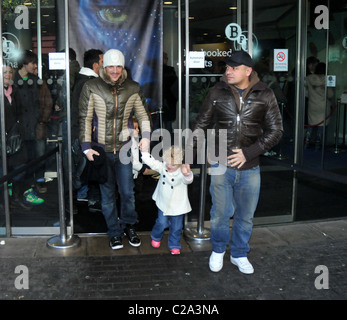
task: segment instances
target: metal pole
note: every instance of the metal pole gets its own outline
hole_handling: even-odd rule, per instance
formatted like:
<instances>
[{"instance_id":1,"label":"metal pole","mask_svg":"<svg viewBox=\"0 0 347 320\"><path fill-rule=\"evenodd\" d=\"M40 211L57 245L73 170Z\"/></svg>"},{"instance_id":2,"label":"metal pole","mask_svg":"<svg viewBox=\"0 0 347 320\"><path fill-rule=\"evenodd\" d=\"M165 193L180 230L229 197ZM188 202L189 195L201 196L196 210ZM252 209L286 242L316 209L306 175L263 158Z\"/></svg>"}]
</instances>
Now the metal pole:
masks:
<instances>
[{"instance_id":1,"label":"metal pole","mask_svg":"<svg viewBox=\"0 0 347 320\"><path fill-rule=\"evenodd\" d=\"M182 147L182 95L182 89L181 91L182 85L182 42L182 23L181 18L182 20L182 15L181 0L178 3L178 88L179 86L178 95L178 118L179 140L179 146Z\"/></svg>"},{"instance_id":2,"label":"metal pole","mask_svg":"<svg viewBox=\"0 0 347 320\"><path fill-rule=\"evenodd\" d=\"M194 240L210 240L210 230L204 228L205 201L206 191L207 166L206 140L205 139L203 147L205 151L205 160L201 167L200 176L200 188L201 192L200 194L199 213L197 225L197 230L190 228L185 228L184 233L187 238Z\"/></svg>"},{"instance_id":3,"label":"metal pole","mask_svg":"<svg viewBox=\"0 0 347 320\"><path fill-rule=\"evenodd\" d=\"M71 236L74 232L73 211L73 205L72 182L72 156L71 133L71 93L70 86L71 88L70 81L70 66L69 43L69 19L68 0L65 0L64 11L64 19L65 41L65 49L66 71L65 69L66 75L66 97L67 113L66 117L67 117L66 121L67 129L67 146L64 146L67 148L68 168L68 175L69 197L70 224Z\"/></svg>"},{"instance_id":4,"label":"metal pole","mask_svg":"<svg viewBox=\"0 0 347 320\"><path fill-rule=\"evenodd\" d=\"M189 59L187 58L187 54L189 57L189 1L185 0L184 0L185 8L185 47L184 52L185 74L185 84L184 82L185 90L185 113L186 121L185 128L183 129L188 129L187 122L189 125L189 103L187 99L189 99L189 65L186 65L189 63ZM188 224L188 215L186 214L184 218L184 223L185 229ZM181 125L179 129L181 129L179 131L181 135L179 138L180 143L182 143L182 122L181 120ZM180 74L181 78L179 92L181 92L183 81L182 77L183 77L182 73ZM180 93L181 101L180 109L182 109L183 103L182 101L183 95L181 94ZM180 36L181 34L182 36L182 21L178 21L181 22ZM180 1L181 6L182 6L182 2ZM181 14L181 18L182 20L182 15ZM180 69L183 71L183 68ZM181 111L181 115L182 117L182 113ZM181 62L182 64L182 59Z\"/></svg>"},{"instance_id":5,"label":"metal pole","mask_svg":"<svg viewBox=\"0 0 347 320\"><path fill-rule=\"evenodd\" d=\"M248 0L248 52L251 57L253 56L253 0Z\"/></svg>"},{"instance_id":6,"label":"metal pole","mask_svg":"<svg viewBox=\"0 0 347 320\"><path fill-rule=\"evenodd\" d=\"M63 171L63 165L62 154L63 150L61 137L58 141L58 150L56 154L57 161L58 189L59 210L60 222L60 235L53 236L53 237L47 240L47 247L62 249L75 247L80 244L80 238L75 235L67 236L67 232L65 214L64 190Z\"/></svg>"},{"instance_id":7,"label":"metal pole","mask_svg":"<svg viewBox=\"0 0 347 320\"><path fill-rule=\"evenodd\" d=\"M342 146L345 147L345 143L346 127L346 103L344 103L344 108L343 123L343 129L342 142Z\"/></svg>"},{"instance_id":8,"label":"metal pole","mask_svg":"<svg viewBox=\"0 0 347 320\"><path fill-rule=\"evenodd\" d=\"M190 78L189 71L190 73L189 66L189 49L190 51L189 42L189 1L185 0L185 103L186 119L185 129L189 129L189 110L190 112L189 103L189 76Z\"/></svg>"},{"instance_id":9,"label":"metal pole","mask_svg":"<svg viewBox=\"0 0 347 320\"><path fill-rule=\"evenodd\" d=\"M64 191L63 177L62 152L63 152L62 148L62 144L61 140L59 141L58 142L58 151L56 155L57 166L58 176L58 201L59 205L60 227L60 235L61 243L65 245L66 244L67 234L66 228L65 213Z\"/></svg>"},{"instance_id":10,"label":"metal pole","mask_svg":"<svg viewBox=\"0 0 347 320\"><path fill-rule=\"evenodd\" d=\"M282 155L282 149L283 141L283 137L280 142L280 144L279 153L277 157L275 157L276 159L281 160L287 159L287 157ZM284 102L280 103L281 107L281 115L283 121L284 109L284 103L282 103Z\"/></svg>"},{"instance_id":11,"label":"metal pole","mask_svg":"<svg viewBox=\"0 0 347 320\"><path fill-rule=\"evenodd\" d=\"M41 80L42 78L42 44L41 25L41 5L40 1L37 1L37 47L38 65L38 76Z\"/></svg>"},{"instance_id":12,"label":"metal pole","mask_svg":"<svg viewBox=\"0 0 347 320\"><path fill-rule=\"evenodd\" d=\"M338 146L339 132L340 114L341 101L342 100L338 99L337 106L336 127L335 132L335 149L332 151L335 153L340 153L341 151L341 150Z\"/></svg>"},{"instance_id":13,"label":"metal pole","mask_svg":"<svg viewBox=\"0 0 347 320\"><path fill-rule=\"evenodd\" d=\"M2 147L0 151L3 156L2 157L1 163L3 170L3 175L7 175L7 168L6 145L5 122L5 104L3 90L4 90L3 73L3 59L1 59L0 64L0 86L1 90L0 99L0 104L1 108L0 113L1 133L0 131L1 139L1 143ZM4 192L3 194L4 198L5 214L6 233L6 237L11 237L11 217L9 207L8 184L8 180L3 183ZM2 16L1 14L0 19L0 33L2 36ZM0 52L2 58L3 56L3 46L1 44ZM0 8L2 8L2 1L0 1Z\"/></svg>"}]
</instances>

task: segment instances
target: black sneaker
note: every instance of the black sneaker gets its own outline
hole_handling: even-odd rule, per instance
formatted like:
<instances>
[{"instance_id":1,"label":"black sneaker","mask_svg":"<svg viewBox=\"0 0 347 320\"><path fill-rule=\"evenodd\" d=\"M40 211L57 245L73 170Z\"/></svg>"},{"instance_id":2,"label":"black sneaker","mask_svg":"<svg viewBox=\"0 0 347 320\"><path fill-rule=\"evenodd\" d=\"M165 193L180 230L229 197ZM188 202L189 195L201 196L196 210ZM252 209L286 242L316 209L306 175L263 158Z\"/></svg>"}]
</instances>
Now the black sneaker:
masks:
<instances>
[{"instance_id":1,"label":"black sneaker","mask_svg":"<svg viewBox=\"0 0 347 320\"><path fill-rule=\"evenodd\" d=\"M128 236L129 244L135 247L139 247L141 245L141 241L138 235L137 235L133 226L129 226L124 229L125 236L126 234L127 238Z\"/></svg>"},{"instance_id":2,"label":"black sneaker","mask_svg":"<svg viewBox=\"0 0 347 320\"><path fill-rule=\"evenodd\" d=\"M119 235L118 237L112 237L110 240L109 244L112 249L115 250L123 248L122 239Z\"/></svg>"}]
</instances>

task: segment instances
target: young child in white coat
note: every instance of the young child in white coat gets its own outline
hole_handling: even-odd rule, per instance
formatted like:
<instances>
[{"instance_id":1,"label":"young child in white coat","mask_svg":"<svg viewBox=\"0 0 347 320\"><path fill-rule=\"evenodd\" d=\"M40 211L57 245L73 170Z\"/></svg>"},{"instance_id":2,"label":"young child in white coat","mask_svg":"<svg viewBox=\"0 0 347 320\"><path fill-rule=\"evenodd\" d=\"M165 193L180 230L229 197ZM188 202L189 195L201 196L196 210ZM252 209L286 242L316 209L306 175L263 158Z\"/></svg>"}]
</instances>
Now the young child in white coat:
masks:
<instances>
[{"instance_id":1,"label":"young child in white coat","mask_svg":"<svg viewBox=\"0 0 347 320\"><path fill-rule=\"evenodd\" d=\"M152 197L158 208L158 217L151 232L152 244L153 248L159 248L165 229L169 227L169 234L168 245L169 249L173 255L180 254L181 245L180 240L182 232L184 215L192 210L188 197L188 189L187 185L193 182L193 173L182 166L183 157L183 153L182 149L176 146L172 146L163 152L163 162L156 160L146 151L141 149L142 153L142 161L148 165L152 169L160 173L160 178L156 188Z\"/></svg>"}]
</instances>

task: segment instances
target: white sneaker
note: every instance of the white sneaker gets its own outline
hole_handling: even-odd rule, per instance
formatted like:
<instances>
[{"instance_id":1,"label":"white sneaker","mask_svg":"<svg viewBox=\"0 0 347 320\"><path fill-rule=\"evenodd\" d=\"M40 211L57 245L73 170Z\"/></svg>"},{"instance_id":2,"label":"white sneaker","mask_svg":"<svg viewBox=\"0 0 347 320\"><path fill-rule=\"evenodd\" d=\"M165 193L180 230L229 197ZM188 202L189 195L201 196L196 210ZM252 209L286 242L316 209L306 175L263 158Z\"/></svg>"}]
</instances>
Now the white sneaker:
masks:
<instances>
[{"instance_id":1,"label":"white sneaker","mask_svg":"<svg viewBox=\"0 0 347 320\"><path fill-rule=\"evenodd\" d=\"M212 252L212 253L209 260L209 267L212 272L218 272L222 269L223 265L223 259L225 252L221 253Z\"/></svg>"},{"instance_id":2,"label":"white sneaker","mask_svg":"<svg viewBox=\"0 0 347 320\"><path fill-rule=\"evenodd\" d=\"M254 273L254 269L252 265L247 258L247 257L234 258L231 256L230 255L230 260L232 264L236 265L239 269L239 271L245 274L250 274Z\"/></svg>"}]
</instances>

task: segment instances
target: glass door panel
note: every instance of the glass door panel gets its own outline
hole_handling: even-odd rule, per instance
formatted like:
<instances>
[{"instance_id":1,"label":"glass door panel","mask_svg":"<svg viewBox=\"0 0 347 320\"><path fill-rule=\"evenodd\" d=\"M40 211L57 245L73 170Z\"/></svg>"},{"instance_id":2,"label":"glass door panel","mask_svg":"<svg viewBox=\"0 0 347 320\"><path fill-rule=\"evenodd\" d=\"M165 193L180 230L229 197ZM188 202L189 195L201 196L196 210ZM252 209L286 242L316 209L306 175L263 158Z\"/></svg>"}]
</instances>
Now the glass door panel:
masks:
<instances>
[{"instance_id":1,"label":"glass door panel","mask_svg":"<svg viewBox=\"0 0 347 320\"><path fill-rule=\"evenodd\" d=\"M346 101L344 93L347 85L346 72L347 62L346 47L346 34L347 4L342 1L323 1L309 0L307 4L308 19L306 33L307 40L306 47L306 64L307 74L305 83L306 103L305 132L303 150L303 165L312 170L312 174L298 173L298 181L296 215L296 220L321 219L345 216L347 184L340 182L347 174L346 124ZM320 176L315 176L316 169Z\"/></svg>"},{"instance_id":2,"label":"glass door panel","mask_svg":"<svg viewBox=\"0 0 347 320\"><path fill-rule=\"evenodd\" d=\"M252 55L256 64L254 68L261 80L267 82L275 92L282 114L286 112L285 119L287 128L286 133L280 144L268 152L264 158L293 158L294 149L293 138L294 131L295 107L292 101L287 102L294 96L296 45L296 25L295 21L297 13L295 0L288 1L254 2L253 17ZM212 4L193 1L189 1L189 52L199 53L204 52L204 66L194 67L194 58L189 59L190 66L187 70L185 76L189 78L189 105L189 121L187 126L191 127L210 88L219 81L223 73L223 60L235 50L249 51L248 35L249 29L249 14L248 1L232 1L218 0ZM292 171L283 166L279 162L274 165L264 159L262 167L262 186L259 204L255 216L255 223L292 221ZM274 49L286 49L289 54L287 70L283 71L274 70ZM209 176L207 176L206 206L205 210L206 220L209 220L210 196L208 191L209 185ZM196 221L198 212L192 212L191 219ZM273 201L274 197L281 204L280 209ZM272 196L274 192L278 193L276 197Z\"/></svg>"},{"instance_id":3,"label":"glass door panel","mask_svg":"<svg viewBox=\"0 0 347 320\"><path fill-rule=\"evenodd\" d=\"M62 136L61 129L63 120L66 115L65 65L57 68L52 67L53 58L52 53L65 49L64 36L64 1L57 2L53 0L44 0L40 1L2 1L2 33L4 64L2 75L6 80L6 74L11 74L12 79L4 87L13 94L6 94L3 107L5 118L5 126L7 133L13 126L13 122L19 121L22 140L22 146L16 154L7 153L7 174L24 167L26 169L20 172L8 181L8 190L11 231L12 235L35 234L54 234L59 233L59 208L57 186L57 169L54 151L50 157L44 158L45 154L56 147L57 136ZM60 96L61 107L64 111L57 115L56 103ZM30 164L41 156L43 161ZM64 191L69 192L68 185Z\"/></svg>"},{"instance_id":4,"label":"glass door panel","mask_svg":"<svg viewBox=\"0 0 347 320\"><path fill-rule=\"evenodd\" d=\"M293 170L288 166L282 165L282 161L292 163L294 158L295 122L296 114L295 91L297 43L297 22L298 12L296 0L254 2L253 25L254 38L253 49L254 69L257 73L260 80L266 83L274 92L283 120L284 134L279 144L265 154L261 159L262 184L259 202L254 221L263 222L281 222L293 220L292 209L293 177Z\"/></svg>"}]
</instances>

